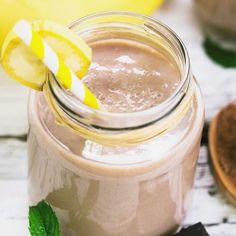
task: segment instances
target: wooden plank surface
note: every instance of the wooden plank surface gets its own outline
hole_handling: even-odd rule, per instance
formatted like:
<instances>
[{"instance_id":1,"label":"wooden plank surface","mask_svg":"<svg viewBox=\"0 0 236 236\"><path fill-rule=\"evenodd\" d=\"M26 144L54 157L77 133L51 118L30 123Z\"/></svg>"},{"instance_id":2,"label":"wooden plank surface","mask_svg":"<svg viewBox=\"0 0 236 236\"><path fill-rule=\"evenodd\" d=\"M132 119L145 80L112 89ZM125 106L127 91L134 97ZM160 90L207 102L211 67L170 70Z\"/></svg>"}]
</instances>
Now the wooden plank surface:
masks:
<instances>
[{"instance_id":1,"label":"wooden plank surface","mask_svg":"<svg viewBox=\"0 0 236 236\"><path fill-rule=\"evenodd\" d=\"M0 223L1 235L12 236L24 236L28 235L27 214L28 209L27 198L27 165L26 150L27 116L27 102L28 90L19 85L13 81L9 80L0 67ZM211 62L206 56L201 46L202 36L197 20L194 14L192 0L167 0L163 8L155 13L154 17L164 22L177 32L187 46L190 55L193 71L201 86L204 95L206 106L206 122L209 123L212 118L223 105L236 98L236 70L230 69L223 69L219 66ZM192 208L188 216L185 221L185 225L191 225L201 220L206 226L211 236L236 236L236 209L226 201L217 188L209 167L208 161L206 136L203 146L201 148L200 157L198 163L194 187L194 199Z\"/></svg>"}]
</instances>

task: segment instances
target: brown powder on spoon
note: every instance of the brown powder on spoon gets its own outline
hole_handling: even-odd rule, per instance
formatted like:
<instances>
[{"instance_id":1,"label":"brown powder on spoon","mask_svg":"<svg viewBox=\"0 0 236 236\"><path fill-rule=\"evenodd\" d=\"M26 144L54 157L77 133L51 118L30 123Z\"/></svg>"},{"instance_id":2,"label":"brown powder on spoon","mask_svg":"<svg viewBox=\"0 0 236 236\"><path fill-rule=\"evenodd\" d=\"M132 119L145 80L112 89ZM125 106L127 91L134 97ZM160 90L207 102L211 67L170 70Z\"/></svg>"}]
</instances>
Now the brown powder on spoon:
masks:
<instances>
[{"instance_id":1,"label":"brown powder on spoon","mask_svg":"<svg viewBox=\"0 0 236 236\"><path fill-rule=\"evenodd\" d=\"M229 177L236 187L236 101L232 103L231 103L222 110L219 115L218 120L218 125L216 134L217 136L216 146L219 158L219 162L223 170Z\"/></svg>"}]
</instances>

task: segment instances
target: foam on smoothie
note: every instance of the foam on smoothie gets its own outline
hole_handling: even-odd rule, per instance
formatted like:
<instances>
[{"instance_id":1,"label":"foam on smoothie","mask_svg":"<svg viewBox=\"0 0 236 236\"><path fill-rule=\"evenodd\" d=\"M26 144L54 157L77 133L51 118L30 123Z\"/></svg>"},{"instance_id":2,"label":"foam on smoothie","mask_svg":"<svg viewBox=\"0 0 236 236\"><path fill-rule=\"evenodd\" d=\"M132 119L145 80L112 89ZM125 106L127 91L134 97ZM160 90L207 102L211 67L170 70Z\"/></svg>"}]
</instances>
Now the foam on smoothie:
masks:
<instances>
[{"instance_id":1,"label":"foam on smoothie","mask_svg":"<svg viewBox=\"0 0 236 236\"><path fill-rule=\"evenodd\" d=\"M176 89L180 81L180 73L177 66L170 57L153 48L148 46L131 40L111 39L106 39L90 43L93 53L92 63L87 74L83 80L94 93L106 109L111 112L134 112L144 110L154 106L166 100Z\"/></svg>"}]
</instances>

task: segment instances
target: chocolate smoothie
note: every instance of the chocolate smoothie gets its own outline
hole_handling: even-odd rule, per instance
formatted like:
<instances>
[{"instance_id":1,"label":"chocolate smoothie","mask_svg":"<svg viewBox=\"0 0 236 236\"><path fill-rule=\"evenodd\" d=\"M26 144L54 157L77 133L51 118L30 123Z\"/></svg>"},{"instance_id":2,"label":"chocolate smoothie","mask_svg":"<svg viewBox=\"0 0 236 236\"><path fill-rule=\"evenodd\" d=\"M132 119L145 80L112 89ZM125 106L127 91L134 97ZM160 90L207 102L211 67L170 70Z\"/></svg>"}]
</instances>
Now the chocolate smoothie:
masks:
<instances>
[{"instance_id":1,"label":"chocolate smoothie","mask_svg":"<svg viewBox=\"0 0 236 236\"><path fill-rule=\"evenodd\" d=\"M198 87L194 84L194 94L193 99L187 111L178 124L171 127L169 131L143 142L128 146L108 145L84 138L70 128L58 124L51 109L42 93L32 94L29 106L30 111L29 152L29 190L30 200L33 205L43 199L49 202L53 207L60 220L62 235L69 236L156 236L174 232L182 221L188 208L193 184L193 180L198 153L203 122L203 106L201 97ZM93 54L92 63L88 72L83 80L95 94L107 112L122 114L144 111L163 103L175 93L181 81L181 75L179 67L171 55L160 45L155 48L134 40L107 37L99 40L89 41Z\"/></svg>"}]
</instances>

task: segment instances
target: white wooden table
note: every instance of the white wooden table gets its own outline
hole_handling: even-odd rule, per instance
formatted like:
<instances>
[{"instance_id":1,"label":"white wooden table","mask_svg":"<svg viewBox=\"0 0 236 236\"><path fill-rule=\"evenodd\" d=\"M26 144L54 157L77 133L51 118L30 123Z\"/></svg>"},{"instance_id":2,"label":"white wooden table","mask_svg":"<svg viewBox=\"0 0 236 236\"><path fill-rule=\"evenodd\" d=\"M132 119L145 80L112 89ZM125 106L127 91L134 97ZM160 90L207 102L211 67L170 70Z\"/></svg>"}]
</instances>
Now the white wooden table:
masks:
<instances>
[{"instance_id":1,"label":"white wooden table","mask_svg":"<svg viewBox=\"0 0 236 236\"><path fill-rule=\"evenodd\" d=\"M9 80L0 67L0 235L7 236L24 236L28 235L27 214L28 209L27 198L27 157L26 144L27 122L26 108L28 91L13 81ZM193 12L192 0L168 0L162 9L155 13L154 17L164 22L174 29L183 40L189 50L194 74L198 80L202 89L206 105L206 128L212 118L223 105L236 98L236 70L231 69L225 70L211 62L204 53L201 46L202 36L196 19ZM208 231L211 236L236 236L236 208L229 204L218 190L209 168L208 161L206 134L200 152L195 182L194 197L193 206L185 222L186 226L202 221L206 226Z\"/></svg>"}]
</instances>

